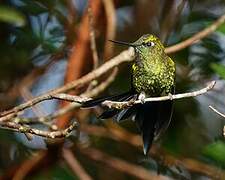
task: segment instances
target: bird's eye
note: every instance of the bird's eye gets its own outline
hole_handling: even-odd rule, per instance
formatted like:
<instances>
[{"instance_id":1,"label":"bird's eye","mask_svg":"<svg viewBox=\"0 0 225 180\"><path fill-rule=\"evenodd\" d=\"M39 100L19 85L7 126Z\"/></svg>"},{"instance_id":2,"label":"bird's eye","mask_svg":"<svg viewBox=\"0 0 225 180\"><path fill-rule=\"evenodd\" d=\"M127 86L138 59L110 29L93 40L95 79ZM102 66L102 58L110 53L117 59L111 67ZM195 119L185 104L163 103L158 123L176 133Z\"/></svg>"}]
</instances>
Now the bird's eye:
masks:
<instances>
[{"instance_id":1,"label":"bird's eye","mask_svg":"<svg viewBox=\"0 0 225 180\"><path fill-rule=\"evenodd\" d=\"M151 47L155 45L154 42L148 41L150 42L143 43L144 47L145 46Z\"/></svg>"}]
</instances>

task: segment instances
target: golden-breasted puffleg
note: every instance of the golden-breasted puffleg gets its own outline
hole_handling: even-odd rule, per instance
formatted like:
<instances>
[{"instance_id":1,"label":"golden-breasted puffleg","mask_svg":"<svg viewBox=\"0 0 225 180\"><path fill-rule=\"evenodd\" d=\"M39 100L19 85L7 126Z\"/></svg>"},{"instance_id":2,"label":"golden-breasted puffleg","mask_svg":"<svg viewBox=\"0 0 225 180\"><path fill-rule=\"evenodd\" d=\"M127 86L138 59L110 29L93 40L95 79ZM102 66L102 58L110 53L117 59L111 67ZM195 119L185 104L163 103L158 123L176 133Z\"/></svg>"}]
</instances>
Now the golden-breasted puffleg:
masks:
<instances>
[{"instance_id":1,"label":"golden-breasted puffleg","mask_svg":"<svg viewBox=\"0 0 225 180\"><path fill-rule=\"evenodd\" d=\"M134 48L135 52L135 59L132 64L131 83L131 89L127 92L117 95L106 97L96 99L88 101L82 104L82 107L92 107L101 104L104 100L121 101L127 101L132 100L139 99L143 102L140 104L136 104L128 108L120 110L116 109L108 109L101 114L99 118L105 119L110 118L115 116L117 121L119 122L130 117L135 120L136 124L140 131L143 139L143 144L144 154L147 154L152 144L153 140L158 138L167 128L170 122L172 114L172 101L145 102L144 99L147 97L157 97L169 95L174 93L175 87L175 64L171 58L164 52L165 49L163 45L160 41L156 36L150 34L146 34L141 37L133 43L129 43L118 41L111 41L115 43L130 46Z\"/></svg>"}]
</instances>

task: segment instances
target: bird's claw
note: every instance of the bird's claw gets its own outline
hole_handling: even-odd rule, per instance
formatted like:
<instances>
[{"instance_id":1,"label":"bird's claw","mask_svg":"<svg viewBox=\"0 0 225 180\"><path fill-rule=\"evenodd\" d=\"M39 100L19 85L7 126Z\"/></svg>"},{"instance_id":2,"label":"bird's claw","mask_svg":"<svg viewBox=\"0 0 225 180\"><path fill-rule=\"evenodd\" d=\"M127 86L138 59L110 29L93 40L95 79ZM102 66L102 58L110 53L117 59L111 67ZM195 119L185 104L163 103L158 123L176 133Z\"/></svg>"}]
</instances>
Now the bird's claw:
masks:
<instances>
[{"instance_id":1,"label":"bird's claw","mask_svg":"<svg viewBox=\"0 0 225 180\"><path fill-rule=\"evenodd\" d=\"M172 99L173 101L173 96L170 92L168 95L171 101Z\"/></svg>"},{"instance_id":2,"label":"bird's claw","mask_svg":"<svg viewBox=\"0 0 225 180\"><path fill-rule=\"evenodd\" d=\"M138 95L138 100L140 100L143 105L145 103L145 99L146 97L145 93L141 92L143 93L140 93L139 97Z\"/></svg>"}]
</instances>

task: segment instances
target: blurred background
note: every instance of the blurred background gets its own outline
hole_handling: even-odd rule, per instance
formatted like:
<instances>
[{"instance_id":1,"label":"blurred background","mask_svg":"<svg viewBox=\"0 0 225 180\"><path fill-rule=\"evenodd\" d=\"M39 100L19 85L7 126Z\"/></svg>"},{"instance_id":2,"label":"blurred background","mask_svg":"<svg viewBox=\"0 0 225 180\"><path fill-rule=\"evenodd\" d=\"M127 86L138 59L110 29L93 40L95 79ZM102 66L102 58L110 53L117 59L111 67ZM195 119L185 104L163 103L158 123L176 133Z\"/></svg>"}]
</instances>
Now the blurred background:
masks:
<instances>
[{"instance_id":1,"label":"blurred background","mask_svg":"<svg viewBox=\"0 0 225 180\"><path fill-rule=\"evenodd\" d=\"M54 123L60 128L65 128L71 120L78 120L81 127L63 142L57 143L35 136L29 141L24 134L16 133L8 130L0 129L0 179L134 179L151 179L151 174L162 173L157 179L225 179L225 141L222 132L225 120L210 110L207 106L212 105L221 111L225 112L225 47L225 24L222 24L217 30L205 38L188 47L170 55L176 63L177 72L176 81L176 92L179 93L192 91L204 87L206 83L215 79L217 83L213 91L195 98L183 99L175 101L174 114L169 128L164 136L154 146L149 157L144 156L135 124L131 121L125 121L118 125L111 120L101 121L97 117L103 109L98 108L89 110L74 109L70 112L54 118ZM210 25L225 13L225 2L221 0L212 1L208 0L95 0L83 0L2 0L0 6L0 110L2 111L13 107L36 96L81 77L123 51L124 47L114 45L106 40L113 39L130 42L134 41L144 34L151 33L159 36L166 47L180 42L192 36ZM119 66L119 71L115 79L106 90L97 95L102 96L126 91L130 86L129 64L125 63ZM20 117L41 117L51 114L69 104L55 100L42 103L24 112ZM90 32L94 33L97 51L98 61L93 60L90 40L92 36ZM93 81L89 87L83 87L69 93L73 94L80 94L96 86L97 81ZM99 78L98 83L106 80L110 75L109 73ZM36 123L35 128L49 130L46 126Z\"/></svg>"}]
</instances>

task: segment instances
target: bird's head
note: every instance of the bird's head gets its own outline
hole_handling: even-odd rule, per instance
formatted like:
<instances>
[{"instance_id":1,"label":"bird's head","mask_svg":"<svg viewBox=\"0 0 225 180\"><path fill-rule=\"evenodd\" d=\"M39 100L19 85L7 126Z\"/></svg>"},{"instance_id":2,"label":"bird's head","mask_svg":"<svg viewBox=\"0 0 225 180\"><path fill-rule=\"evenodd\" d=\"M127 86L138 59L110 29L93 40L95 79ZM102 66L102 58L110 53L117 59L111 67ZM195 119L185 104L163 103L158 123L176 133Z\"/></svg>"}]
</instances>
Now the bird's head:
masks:
<instances>
[{"instance_id":1,"label":"bird's head","mask_svg":"<svg viewBox=\"0 0 225 180\"><path fill-rule=\"evenodd\" d=\"M132 43L130 43L119 41L109 40L112 42L123 45L134 47L136 52L144 53L158 51L156 52L164 51L164 47L160 41L157 37L151 34L146 34L142 36L138 39L138 40Z\"/></svg>"}]
</instances>

